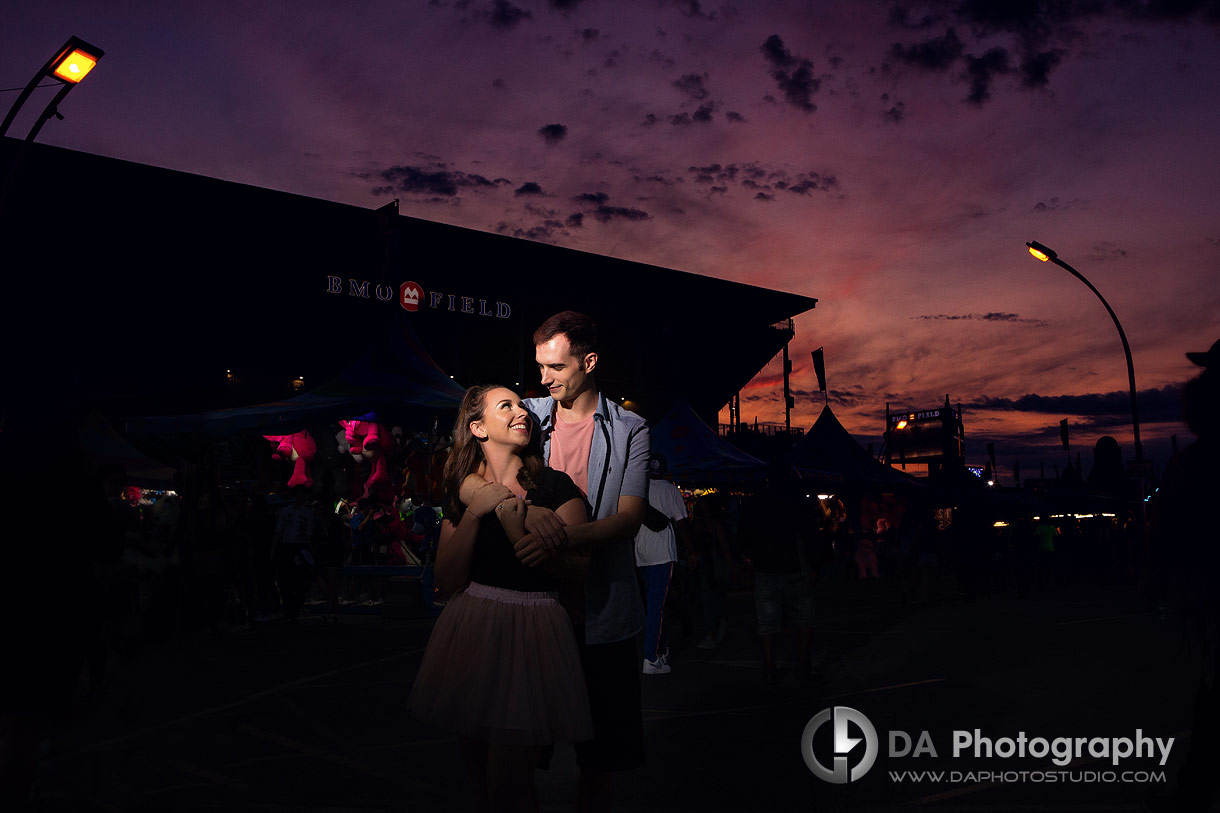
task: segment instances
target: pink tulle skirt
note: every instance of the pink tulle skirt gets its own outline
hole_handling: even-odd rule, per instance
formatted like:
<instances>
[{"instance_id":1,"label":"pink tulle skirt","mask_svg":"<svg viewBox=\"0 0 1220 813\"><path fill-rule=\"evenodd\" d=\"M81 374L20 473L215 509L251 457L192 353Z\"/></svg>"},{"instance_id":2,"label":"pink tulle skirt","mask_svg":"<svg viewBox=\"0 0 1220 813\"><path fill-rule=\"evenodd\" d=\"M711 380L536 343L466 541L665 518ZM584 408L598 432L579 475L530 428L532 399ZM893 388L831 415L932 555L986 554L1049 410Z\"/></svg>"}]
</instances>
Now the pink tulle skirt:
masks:
<instances>
[{"instance_id":1,"label":"pink tulle skirt","mask_svg":"<svg viewBox=\"0 0 1220 813\"><path fill-rule=\"evenodd\" d=\"M460 735L497 744L543 745L558 741L579 742L593 737L588 696L571 622L553 594L522 592L473 583L450 599L435 624L408 701L409 712L419 720Z\"/></svg>"}]
</instances>

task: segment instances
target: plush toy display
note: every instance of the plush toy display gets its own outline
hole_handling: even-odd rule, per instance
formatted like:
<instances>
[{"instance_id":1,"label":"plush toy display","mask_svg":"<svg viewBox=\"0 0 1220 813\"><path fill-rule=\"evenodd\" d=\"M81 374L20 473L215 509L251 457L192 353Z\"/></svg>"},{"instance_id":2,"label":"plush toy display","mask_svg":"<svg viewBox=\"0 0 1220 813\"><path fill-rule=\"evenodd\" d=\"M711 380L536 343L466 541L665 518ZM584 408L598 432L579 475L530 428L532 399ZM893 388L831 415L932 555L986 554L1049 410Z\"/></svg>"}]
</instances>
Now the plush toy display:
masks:
<instances>
[{"instance_id":1,"label":"plush toy display","mask_svg":"<svg viewBox=\"0 0 1220 813\"><path fill-rule=\"evenodd\" d=\"M396 441L394 436L388 428L378 422L357 419L348 421L339 421L345 430L345 440L354 459L359 462L369 462L371 471L363 489L363 497L373 496L386 503L393 498L391 478L387 458L394 450ZM390 490L389 499L383 499L380 495Z\"/></svg>"},{"instance_id":2,"label":"plush toy display","mask_svg":"<svg viewBox=\"0 0 1220 813\"><path fill-rule=\"evenodd\" d=\"M276 448L273 458L292 461L294 465L293 473L287 484L290 489L300 484L311 488L313 483L310 473L309 465L315 456L317 449L316 443L306 429L291 435L273 436L264 435L265 439L275 444Z\"/></svg>"}]
</instances>

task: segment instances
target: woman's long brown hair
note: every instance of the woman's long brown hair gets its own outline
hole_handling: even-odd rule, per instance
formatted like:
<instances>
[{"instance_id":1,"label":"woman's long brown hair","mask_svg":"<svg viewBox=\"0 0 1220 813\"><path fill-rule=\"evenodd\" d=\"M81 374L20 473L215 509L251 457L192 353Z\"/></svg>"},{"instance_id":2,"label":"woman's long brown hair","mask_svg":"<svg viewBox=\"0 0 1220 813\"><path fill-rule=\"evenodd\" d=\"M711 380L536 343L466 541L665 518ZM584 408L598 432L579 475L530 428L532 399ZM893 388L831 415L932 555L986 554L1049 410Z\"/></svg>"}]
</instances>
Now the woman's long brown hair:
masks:
<instances>
[{"instance_id":1,"label":"woman's long brown hair","mask_svg":"<svg viewBox=\"0 0 1220 813\"><path fill-rule=\"evenodd\" d=\"M476 472L485 459L481 441L471 433L470 424L483 418L487 393L497 389L512 389L493 384L472 386L466 392L459 408L453 431L453 443L443 469L442 482L442 507L445 517L456 525L465 509L459 498L461 484L468 475ZM526 491L537 487L538 475L544 467L539 434L536 422L531 431L530 443L520 454L524 464L517 475L517 480Z\"/></svg>"}]
</instances>

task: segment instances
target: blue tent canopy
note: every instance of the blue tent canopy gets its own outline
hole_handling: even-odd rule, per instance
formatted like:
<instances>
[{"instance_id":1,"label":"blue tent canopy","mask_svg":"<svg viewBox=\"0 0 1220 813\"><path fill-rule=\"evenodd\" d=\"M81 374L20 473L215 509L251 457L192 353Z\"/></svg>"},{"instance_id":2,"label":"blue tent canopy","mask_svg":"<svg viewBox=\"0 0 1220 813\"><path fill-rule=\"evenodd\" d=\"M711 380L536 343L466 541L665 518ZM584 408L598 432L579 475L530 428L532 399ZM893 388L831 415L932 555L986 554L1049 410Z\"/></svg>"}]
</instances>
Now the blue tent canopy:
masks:
<instances>
[{"instance_id":1,"label":"blue tent canopy","mask_svg":"<svg viewBox=\"0 0 1220 813\"><path fill-rule=\"evenodd\" d=\"M176 470L155 460L121 437L101 414L95 411L87 416L78 429L81 452L96 466L114 465L123 467L126 474L126 484L151 488L171 488L174 481Z\"/></svg>"},{"instance_id":2,"label":"blue tent canopy","mask_svg":"<svg viewBox=\"0 0 1220 813\"><path fill-rule=\"evenodd\" d=\"M738 449L716 435L697 415L686 400L679 400L651 430L652 450L665 456L670 474L674 480L684 483L735 483L765 478L768 468L766 463Z\"/></svg>"},{"instance_id":3,"label":"blue tent canopy","mask_svg":"<svg viewBox=\"0 0 1220 813\"><path fill-rule=\"evenodd\" d=\"M132 417L128 420L127 431L135 433L199 433L217 436L252 430L273 434L289 434L315 423L360 417L370 413L393 414L456 409L465 391L435 363L406 323L399 322L397 326L392 325L387 340L371 347L353 364L333 379L308 392L286 399L259 404L185 415Z\"/></svg>"}]
</instances>

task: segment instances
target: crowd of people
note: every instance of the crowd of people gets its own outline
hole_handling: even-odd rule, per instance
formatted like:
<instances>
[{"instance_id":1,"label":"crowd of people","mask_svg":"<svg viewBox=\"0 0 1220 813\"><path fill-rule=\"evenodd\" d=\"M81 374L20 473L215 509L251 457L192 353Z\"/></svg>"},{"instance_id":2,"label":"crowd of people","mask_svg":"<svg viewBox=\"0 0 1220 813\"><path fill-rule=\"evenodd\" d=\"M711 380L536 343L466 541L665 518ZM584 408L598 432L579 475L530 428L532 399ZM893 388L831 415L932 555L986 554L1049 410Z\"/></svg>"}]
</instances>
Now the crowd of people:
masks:
<instances>
[{"instance_id":1,"label":"crowd of people","mask_svg":"<svg viewBox=\"0 0 1220 813\"><path fill-rule=\"evenodd\" d=\"M886 583L913 608L937 603L951 577L961 598L973 602L1007 590L1022 598L1082 581L1139 583L1150 595L1181 598L1204 643L1204 670L1195 709L1198 732L1219 728L1215 551L1201 510L1214 478L1207 455L1216 405L1217 348L1191 357L1207 370L1187 387L1187 423L1200 440L1176 462L1151 510L1153 548L1145 549L1137 518L1022 517L997 523L993 505L965 498L952 510L914 503L892 521L880 513L865 522L833 497L811 495L782 462L773 465L763 486L750 492L682 492L668 479L667 460L650 449L647 423L597 391L597 328L587 316L568 311L548 319L533 336L540 378L548 396L528 399L497 384L469 388L460 407L434 503L418 495L391 505L369 497L342 500L325 480L313 490L302 485L274 496L206 485L216 479L188 470L177 490L151 493L129 488L121 468L102 469L83 489L91 543L63 574L75 600L65 614L91 601L102 611L43 624L72 632L73 643L42 670L57 680L37 686L38 696L71 696L70 683L83 675L92 689L105 683L109 660L132 647L221 619L237 630L278 618L295 622L311 595L333 623L343 603L377 603L385 579L343 577L354 566L431 565L445 603L415 676L408 705L414 717L457 736L480 810L537 810L534 771L549 762L556 744L572 743L580 770L575 799L577 810L609 809L615 775L645 762L640 682L675 672L672 650L719 648L729 627L750 626L757 636L761 683L778 682L780 636L791 631L797 681L819 681L813 655L816 585L822 580ZM1206 769L1215 754L1202 747L1192 752L1180 791L1156 809L1187 810L1216 795ZM752 618L728 619L726 596L731 589L753 593ZM5 764L6 794L31 765ZM18 722L5 736L29 736Z\"/></svg>"}]
</instances>

